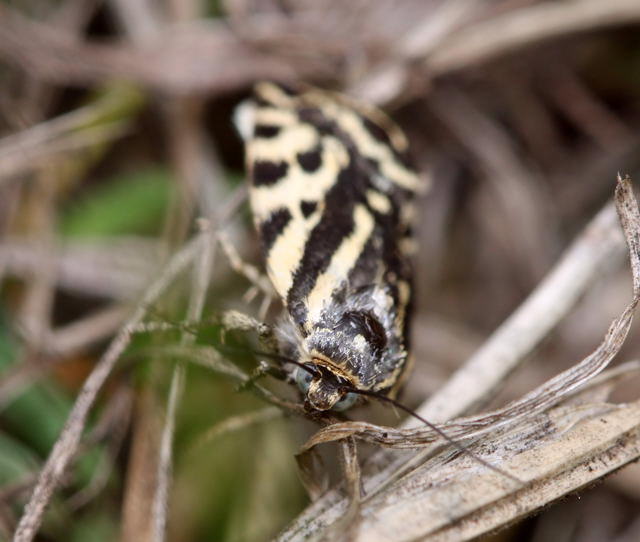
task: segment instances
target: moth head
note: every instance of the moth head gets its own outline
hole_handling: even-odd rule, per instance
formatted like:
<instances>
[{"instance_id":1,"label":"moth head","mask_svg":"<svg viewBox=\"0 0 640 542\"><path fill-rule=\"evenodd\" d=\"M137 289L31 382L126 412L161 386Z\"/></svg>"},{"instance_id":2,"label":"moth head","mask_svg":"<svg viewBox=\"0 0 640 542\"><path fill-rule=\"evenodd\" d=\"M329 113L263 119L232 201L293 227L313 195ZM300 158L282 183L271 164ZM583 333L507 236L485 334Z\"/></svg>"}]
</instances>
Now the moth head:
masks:
<instances>
[{"instance_id":1,"label":"moth head","mask_svg":"<svg viewBox=\"0 0 640 542\"><path fill-rule=\"evenodd\" d=\"M306 338L305 345L311 360L305 363L306 369L298 367L296 375L296 379L309 404L318 410L344 410L350 407L356 400L357 395L348 389L369 389L375 380L377 367L382 352L386 345L386 335L383 327L373 314L363 311L347 311L335 317L334 324L329 327L318 327Z\"/></svg>"},{"instance_id":2,"label":"moth head","mask_svg":"<svg viewBox=\"0 0 640 542\"><path fill-rule=\"evenodd\" d=\"M341 411L346 410L352 406L357 401L357 395L348 391L347 387L343 378L337 375L325 366L311 362L304 364L304 368L297 366L295 377L297 383L300 389L305 396L306 400L314 409L322 411L329 410Z\"/></svg>"}]
</instances>

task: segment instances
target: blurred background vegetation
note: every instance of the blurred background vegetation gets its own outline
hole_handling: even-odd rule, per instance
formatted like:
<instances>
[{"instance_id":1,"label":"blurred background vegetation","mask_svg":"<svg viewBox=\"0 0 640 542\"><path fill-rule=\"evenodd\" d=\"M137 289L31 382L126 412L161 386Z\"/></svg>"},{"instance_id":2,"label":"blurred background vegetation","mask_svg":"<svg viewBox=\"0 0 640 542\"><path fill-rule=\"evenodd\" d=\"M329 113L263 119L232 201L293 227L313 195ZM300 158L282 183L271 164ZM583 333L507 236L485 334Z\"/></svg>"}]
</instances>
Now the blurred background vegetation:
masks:
<instances>
[{"instance_id":1,"label":"blurred background vegetation","mask_svg":"<svg viewBox=\"0 0 640 542\"><path fill-rule=\"evenodd\" d=\"M402 398L412 408L426 398L530 292L584 224L611 196L617 171L640 179L640 3L635 0L379 0L346 2L297 0L23 0L0 2L0 537L9 540L38 472L60 432L80 386L153 277L159 276L167 259L196 231L195 218L204 216L214 225L244 181L242 145L230 122L233 108L259 79L302 81L348 93L387 110L408 134L419 170L431 178L432 189L419 205L415 346L416 367ZM176 423L169 523L169 540L259 541L274 535L308 503L297 478L294 453L314 426L283 416L228 380L201 367L188 366ZM173 361L148 353L178 340L179 333L137 334L99 397L79 451L46 516L38 539L49 541L146 540L160 434ZM640 472L636 464L596 487L496 536L502 540L635 540L639 538ZM629 296L628 271L620 260L592 290L496 400L496 405L519 395L589 353ZM217 253L204 316L232 307L257 316L261 300L246 301L247 281L231 272L223 256ZM190 276L184 276L153 309L152 321L177 322L184 318ZM225 224L243 258L258 263L257 247L245 207ZM250 373L254 363L241 337L232 337L227 344L234 362ZM396 424L394 414L375 406L355 410L352 417ZM203 328L197 340L203 344L221 339L215 327ZM621 357L628 360L640 346L636 332L630 338Z\"/></svg>"}]
</instances>

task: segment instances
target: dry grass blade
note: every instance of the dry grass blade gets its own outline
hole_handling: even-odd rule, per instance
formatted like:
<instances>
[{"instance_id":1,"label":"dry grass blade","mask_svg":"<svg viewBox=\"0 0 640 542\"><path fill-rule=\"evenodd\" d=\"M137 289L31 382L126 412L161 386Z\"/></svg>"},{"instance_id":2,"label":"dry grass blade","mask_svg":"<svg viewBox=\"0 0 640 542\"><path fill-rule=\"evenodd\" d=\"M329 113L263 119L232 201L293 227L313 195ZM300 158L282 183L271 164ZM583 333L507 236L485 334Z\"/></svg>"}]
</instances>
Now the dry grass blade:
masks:
<instances>
[{"instance_id":1,"label":"dry grass blade","mask_svg":"<svg viewBox=\"0 0 640 542\"><path fill-rule=\"evenodd\" d=\"M483 444L494 451L488 457L478 454L481 458L498 464L501 470L516 473L528 486L506 484L503 475L482 470L478 478L460 482L466 489L457 484L445 490L444 497L433 491L433 479L447 478L431 464L429 468L423 466L410 474L390 491L383 491L372 499L389 514L379 525L383 536L370 525L378 524L378 508L373 514L368 501L366 517L359 536L363 540L408 540L444 529L451 531L454 527L449 513L438 516L444 502L449 511L452 499L474 504L472 510L467 506L456 506L456 519L466 518L467 514L477 513L481 502L482 507L506 498L510 513L485 512L492 520L483 523L479 532L477 524L467 521L466 527L474 533L460 537L460 533L435 539L466 539L513 520L525 511L530 511L567 492L582 486L640 455L638 415L627 418L619 415L621 409L638 409L637 403L621 408L610 405L600 405L590 409L571 409L562 423L556 421L553 430L549 431L547 410L571 395L601 372L618 352L628 333L636 306L640 300L640 216L629 178L618 178L615 200L616 207L629 249L633 278L633 300L612 323L603 341L595 351L576 365L551 379L520 399L494 411L441 424L437 427L454 439L471 439L483 436ZM348 422L329 426L320 430L303 447L304 451L313 450L318 444L353 437L385 446L400 448L418 447L443 442L437 432L425 427L400 429L377 426L362 422ZM390 494L406 497L406 492L416 491L418 485L418 500L436 509L431 517L415 512L410 529L399 529L408 512ZM281 540L296 540L309 528L313 533L330 523L336 507L315 524L300 525L283 536ZM608 461L602 460L603 469L579 469L602 455L606 450ZM547 500L541 499L539 490L531 490L535 485L547 487ZM515 505L507 499L517 500L524 498L528 505ZM579 422L584 423L577 433L569 429ZM611 419L593 419L604 412ZM547 442L550 434L554 436L555 442ZM503 522L492 523L499 515ZM508 446L519 441L520 447ZM563 414L562 407L553 411ZM576 477L576 469L584 475ZM450 520L438 525L446 517Z\"/></svg>"},{"instance_id":2,"label":"dry grass blade","mask_svg":"<svg viewBox=\"0 0 640 542\"><path fill-rule=\"evenodd\" d=\"M229 90L249 84L257 78L293 78L297 73L289 61L263 53L243 43L223 24L217 25L210 22L206 25L177 27L155 39L146 40L144 45L127 46L83 43L52 32L46 26L27 19L4 5L0 10L4 23L0 27L0 57L44 80L66 84L72 81L83 84L115 78L130 80L178 94L182 93ZM306 68L300 64L300 70L309 73L318 68L317 62ZM233 63L226 62L230 58L236 59Z\"/></svg>"},{"instance_id":3,"label":"dry grass blade","mask_svg":"<svg viewBox=\"0 0 640 542\"><path fill-rule=\"evenodd\" d=\"M154 495L153 512L154 539L159 542L164 541L166 536L167 514L172 471L173 443L177 410L184 388L185 372L185 365L183 361L179 361L173 371L169 392L166 417L161 437L156 490ZM210 224L202 220L200 224L202 231L200 238L200 244L201 248L197 264L194 269L194 278L192 283L191 294L187 311L187 316L190 321L196 321L201 318L208 286L210 282L213 267L215 242L210 230ZM183 333L182 338L182 344L188 344L194 341L191 334Z\"/></svg>"},{"instance_id":4,"label":"dry grass blade","mask_svg":"<svg viewBox=\"0 0 640 542\"><path fill-rule=\"evenodd\" d=\"M133 86L125 84L112 84L105 87L90 103L79 108L0 139L0 184L11 179L13 175L44 165L50 165L51 157L59 154L83 149L87 151L100 147L108 141L120 137L124 134L131 116L142 105L144 98Z\"/></svg>"},{"instance_id":5,"label":"dry grass blade","mask_svg":"<svg viewBox=\"0 0 640 542\"><path fill-rule=\"evenodd\" d=\"M500 17L496 17L471 25L460 32L455 33L430 55L424 60L430 70L437 75L466 67L473 64L511 52L520 47L570 33L633 22L640 20L640 4L634 0L611 0L605 3L598 0L571 0L566 2L541 2L519 9L509 11Z\"/></svg>"},{"instance_id":6,"label":"dry grass blade","mask_svg":"<svg viewBox=\"0 0 640 542\"><path fill-rule=\"evenodd\" d=\"M500 385L551 331L602 273L607 264L623 256L625 244L617 222L614 204L607 204L590 223L567 251L562 259L525 301L492 335L486 342L454 375L451 379L419 408L419 414L431 420L441 421L461 415L486 402ZM416 425L411 419L408 425Z\"/></svg>"},{"instance_id":7,"label":"dry grass blade","mask_svg":"<svg viewBox=\"0 0 640 542\"><path fill-rule=\"evenodd\" d=\"M443 121L461 143L469 150L486 180L484 184L491 211L483 214L491 218L489 224L494 224L493 233L508 250L504 250L518 267L517 275L531 284L542 275L550 260L549 248L553 237L555 226L549 215L550 202L543 192L541 179L518 157L515 146L505 131L480 110L469 98L451 87L431 92L429 99L433 113Z\"/></svg>"},{"instance_id":8,"label":"dry grass blade","mask_svg":"<svg viewBox=\"0 0 640 542\"><path fill-rule=\"evenodd\" d=\"M282 417L282 411L275 407L270 406L261 409L257 411L230 417L221 422L217 423L197 438L196 442L190 447L190 451L201 449L205 445L216 439L233 432L240 431L254 425L262 424Z\"/></svg>"},{"instance_id":9,"label":"dry grass blade","mask_svg":"<svg viewBox=\"0 0 640 542\"><path fill-rule=\"evenodd\" d=\"M54 267L57 286L63 290L118 299L127 300L143 291L153 273L161 263L158 256L159 244L139 237L126 239L108 238L98 244L81 240L65 243L53 256L51 263ZM20 276L32 274L43 264L43 259L34 243L20 237L3 240L0 244L0 264L7 275Z\"/></svg>"},{"instance_id":10,"label":"dry grass blade","mask_svg":"<svg viewBox=\"0 0 640 542\"><path fill-rule=\"evenodd\" d=\"M529 422L513 432L494 436L473 449L487 459L509 456L500 464L502 468L517 473L528 484L524 487L508 486L501 475L485 470L480 473L474 465L460 457L446 464L451 458L449 454L437 458L405 479L390 490L366 503L367 514L356 540L414 540L418 538L431 541L468 540L514 521L570 492L580 488L640 457L640 403L636 402L619 408L612 405L598 405L585 411L578 408L566 412L560 408Z\"/></svg>"},{"instance_id":11,"label":"dry grass blade","mask_svg":"<svg viewBox=\"0 0 640 542\"><path fill-rule=\"evenodd\" d=\"M134 46L110 45L77 42L51 32L48 28L23 18L13 10L3 6L1 14L6 23L0 26L0 57L48 82L84 84L116 77L128 79L169 92L182 93L233 90L261 78L281 79L330 77L335 75L335 62L349 50L339 42L348 42L349 36L338 34L339 39L322 24L306 27L303 41L296 34L295 20L269 33L259 49L247 43L225 25L173 28L159 39L150 39ZM455 12L442 18L441 27L427 28L434 12L425 9L401 51L402 62L426 54L425 62L430 74L439 75L504 54L519 47L577 31L629 23L640 19L640 8L635 0L611 0L605 3L595 0L576 0L559 3L544 2L525 8L507 11L503 16L470 24L462 30L452 31L460 17ZM389 89L389 80L397 79L404 81L405 69L391 54L389 60L397 63L366 83L366 94L382 101L401 90L404 86L394 81ZM278 50L280 39L287 34L294 36L296 46ZM244 23L257 30L270 26L257 17ZM318 54L318 50L328 45L330 54ZM440 37L448 31L451 37L440 41Z\"/></svg>"},{"instance_id":12,"label":"dry grass blade","mask_svg":"<svg viewBox=\"0 0 640 542\"><path fill-rule=\"evenodd\" d=\"M142 300L125 325L115 337L83 385L77 397L66 423L47 460L40 474L35 488L25 508L14 535L14 542L27 542L33 539L42 521L43 515L54 491L61 481L70 462L77 451L80 440L89 412L105 382L111 373L121 355L129 343L133 331L146 313L146 307L154 302L174 279L192 262L200 247L199 236L175 254L158 279L150 285Z\"/></svg>"}]
</instances>

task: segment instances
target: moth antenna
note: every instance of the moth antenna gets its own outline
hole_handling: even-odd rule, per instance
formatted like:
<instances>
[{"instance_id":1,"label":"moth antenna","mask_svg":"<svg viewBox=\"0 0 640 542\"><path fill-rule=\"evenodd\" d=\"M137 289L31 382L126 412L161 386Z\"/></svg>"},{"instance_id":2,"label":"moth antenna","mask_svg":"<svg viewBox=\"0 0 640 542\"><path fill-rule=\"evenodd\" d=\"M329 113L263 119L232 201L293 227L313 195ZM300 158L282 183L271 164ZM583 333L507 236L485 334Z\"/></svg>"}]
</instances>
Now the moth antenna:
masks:
<instances>
[{"instance_id":1,"label":"moth antenna","mask_svg":"<svg viewBox=\"0 0 640 542\"><path fill-rule=\"evenodd\" d=\"M214 348L222 353L250 353L255 356L264 357L282 362L291 363L301 367L310 373L315 374L313 370L297 361L277 353L268 352L257 350L252 350L241 347L235 347L227 345L222 346L217 344Z\"/></svg>"},{"instance_id":2,"label":"moth antenna","mask_svg":"<svg viewBox=\"0 0 640 542\"><path fill-rule=\"evenodd\" d=\"M417 413L396 400L373 391L365 390L361 390L348 386L344 388L350 392L371 397L390 404L419 420L436 433L449 444L456 448L458 451L471 457L479 463L491 470L508 478L524 487L524 482L515 476L495 466L478 456L465 446L449 436L441 429L421 416Z\"/></svg>"},{"instance_id":3,"label":"moth antenna","mask_svg":"<svg viewBox=\"0 0 640 542\"><path fill-rule=\"evenodd\" d=\"M264 352L260 351L252 351L253 354L257 356L262 356L277 360L282 362L289 363L293 364L301 368L314 376L315 376L319 373L312 368L298 361L280 354Z\"/></svg>"}]
</instances>

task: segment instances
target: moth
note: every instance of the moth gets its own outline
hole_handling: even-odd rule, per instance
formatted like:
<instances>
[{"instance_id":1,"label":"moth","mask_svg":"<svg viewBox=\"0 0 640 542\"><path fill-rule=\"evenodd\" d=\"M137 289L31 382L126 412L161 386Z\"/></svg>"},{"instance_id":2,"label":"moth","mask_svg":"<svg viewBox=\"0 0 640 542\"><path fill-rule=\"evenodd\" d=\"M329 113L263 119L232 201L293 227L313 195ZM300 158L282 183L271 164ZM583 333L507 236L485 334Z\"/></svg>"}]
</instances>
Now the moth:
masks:
<instances>
[{"instance_id":1,"label":"moth","mask_svg":"<svg viewBox=\"0 0 640 542\"><path fill-rule=\"evenodd\" d=\"M409 163L407 138L382 111L359 104L341 95L309 87L294 88L264 81L255 86L253 97L236 111L236 123L245 141L246 163L250 181L249 200L269 278L285 309L285 315L277 333L282 356L294 361L291 375L301 389L307 407L321 411L348 409L362 393L394 396L409 366L409 326L411 302L411 228L414 196L424 185Z\"/></svg>"}]
</instances>

